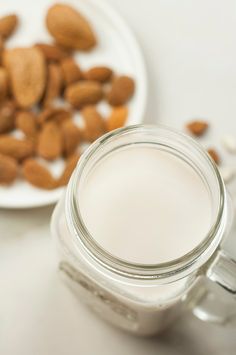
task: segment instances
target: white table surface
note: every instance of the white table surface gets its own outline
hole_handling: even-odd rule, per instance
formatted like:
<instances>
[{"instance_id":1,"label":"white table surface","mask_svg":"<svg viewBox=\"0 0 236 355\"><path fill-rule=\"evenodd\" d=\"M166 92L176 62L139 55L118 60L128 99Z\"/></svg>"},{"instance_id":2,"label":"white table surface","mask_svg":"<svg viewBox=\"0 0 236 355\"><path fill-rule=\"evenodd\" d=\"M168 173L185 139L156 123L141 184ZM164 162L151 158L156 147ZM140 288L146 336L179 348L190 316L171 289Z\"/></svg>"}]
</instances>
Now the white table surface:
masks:
<instances>
[{"instance_id":1,"label":"white table surface","mask_svg":"<svg viewBox=\"0 0 236 355\"><path fill-rule=\"evenodd\" d=\"M106 324L91 314L58 279L53 250L50 237L49 222L53 207L47 207L38 209L21 211L0 210L0 355L7 355L112 355L142 355L146 354L177 355L211 355L234 355L236 350L236 329L225 329L203 323L186 314L160 337L144 339L128 335ZM236 134L236 2L219 0L178 1L170 0L110 0L125 18L136 34L144 53L148 70L149 84L148 104L146 118L146 122L159 122L182 128L184 121L194 117L206 117L212 124L210 133L203 140L203 144L212 144L218 147L226 164L236 165L236 158L225 154L220 147L220 140L222 133L232 132ZM236 247L235 238L231 237L226 245L236 257ZM236 187L233 183L229 188L236 198Z\"/></svg>"}]
</instances>

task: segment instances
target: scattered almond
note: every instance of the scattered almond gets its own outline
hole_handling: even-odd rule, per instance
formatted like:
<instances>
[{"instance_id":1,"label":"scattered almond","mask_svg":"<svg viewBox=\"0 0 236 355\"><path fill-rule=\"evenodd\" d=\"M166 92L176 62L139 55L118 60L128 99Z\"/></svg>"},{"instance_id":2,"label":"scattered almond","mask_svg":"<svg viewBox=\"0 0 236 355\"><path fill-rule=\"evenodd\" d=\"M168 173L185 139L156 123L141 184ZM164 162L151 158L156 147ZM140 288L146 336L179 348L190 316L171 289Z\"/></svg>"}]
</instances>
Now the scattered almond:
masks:
<instances>
[{"instance_id":1,"label":"scattered almond","mask_svg":"<svg viewBox=\"0 0 236 355\"><path fill-rule=\"evenodd\" d=\"M87 105L95 104L101 100L103 96L103 93L102 88L100 84L94 81L82 81L68 86L65 92L65 97L68 102L74 107L79 109Z\"/></svg>"},{"instance_id":2,"label":"scattered almond","mask_svg":"<svg viewBox=\"0 0 236 355\"><path fill-rule=\"evenodd\" d=\"M63 78L64 80L65 86L69 85L83 78L83 75L78 65L74 60L73 58L66 58L61 62L61 66Z\"/></svg>"},{"instance_id":3,"label":"scattered almond","mask_svg":"<svg viewBox=\"0 0 236 355\"><path fill-rule=\"evenodd\" d=\"M56 187L56 181L47 168L43 166L35 160L33 159L28 159L24 162L23 167L23 174L26 180L32 184L33 185L40 188L47 189L52 189Z\"/></svg>"},{"instance_id":4,"label":"scattered almond","mask_svg":"<svg viewBox=\"0 0 236 355\"><path fill-rule=\"evenodd\" d=\"M16 107L14 103L14 102L9 100L4 102L0 105L0 134L3 133L9 132L10 131L14 128L15 124L15 117Z\"/></svg>"},{"instance_id":5,"label":"scattered almond","mask_svg":"<svg viewBox=\"0 0 236 355\"><path fill-rule=\"evenodd\" d=\"M16 100L19 105L26 108L30 107L39 101L44 91L46 78L46 71L44 58L40 50L36 48L14 48L16 49L7 50L4 54L3 58L5 67L8 71L10 78L12 89L13 94Z\"/></svg>"},{"instance_id":6,"label":"scattered almond","mask_svg":"<svg viewBox=\"0 0 236 355\"><path fill-rule=\"evenodd\" d=\"M209 126L207 122L198 120L196 120L187 124L186 127L192 134L196 136L200 136L204 134Z\"/></svg>"},{"instance_id":7,"label":"scattered almond","mask_svg":"<svg viewBox=\"0 0 236 355\"><path fill-rule=\"evenodd\" d=\"M110 68L103 66L97 66L90 69L84 73L84 77L88 80L97 81L102 83L106 82L110 80L113 74L113 72Z\"/></svg>"},{"instance_id":8,"label":"scattered almond","mask_svg":"<svg viewBox=\"0 0 236 355\"><path fill-rule=\"evenodd\" d=\"M78 154L76 154L69 157L67 161L63 172L62 173L62 174L58 180L57 184L58 186L62 186L67 185L74 170L80 157Z\"/></svg>"},{"instance_id":9,"label":"scattered almond","mask_svg":"<svg viewBox=\"0 0 236 355\"><path fill-rule=\"evenodd\" d=\"M45 107L49 106L53 103L54 99L60 96L61 91L62 87L62 74L60 66L56 64L52 63L51 62L48 66L48 76L46 88L46 91L44 95L43 102L43 106Z\"/></svg>"},{"instance_id":10,"label":"scattered almond","mask_svg":"<svg viewBox=\"0 0 236 355\"><path fill-rule=\"evenodd\" d=\"M35 139L38 129L38 127L36 117L34 113L27 111L22 111L18 113L16 117L16 127L24 133L26 137Z\"/></svg>"},{"instance_id":11,"label":"scattered almond","mask_svg":"<svg viewBox=\"0 0 236 355\"><path fill-rule=\"evenodd\" d=\"M120 107L115 107L112 111L106 122L107 126L107 130L110 131L121 127L124 126L128 116L128 111L127 107L123 106L118 106Z\"/></svg>"},{"instance_id":12,"label":"scattered almond","mask_svg":"<svg viewBox=\"0 0 236 355\"><path fill-rule=\"evenodd\" d=\"M53 160L57 158L61 155L63 147L62 144L62 135L60 130L58 126L55 122L49 121L44 124L42 130L39 135L38 140L38 145L37 149L38 155L48 160Z\"/></svg>"},{"instance_id":13,"label":"scattered almond","mask_svg":"<svg viewBox=\"0 0 236 355\"><path fill-rule=\"evenodd\" d=\"M4 101L6 98L8 94L8 83L9 85L8 75L6 69L0 67L0 102Z\"/></svg>"},{"instance_id":14,"label":"scattered almond","mask_svg":"<svg viewBox=\"0 0 236 355\"><path fill-rule=\"evenodd\" d=\"M75 9L68 5L62 4L54 4L48 11L46 18L46 23L48 30L54 38L58 44L67 47L80 50L88 50L95 46L96 42L96 38L90 25L86 19Z\"/></svg>"},{"instance_id":15,"label":"scattered almond","mask_svg":"<svg viewBox=\"0 0 236 355\"><path fill-rule=\"evenodd\" d=\"M18 22L18 18L15 14L11 14L0 18L0 36L2 36L4 38L8 38L15 30L17 26Z\"/></svg>"},{"instance_id":16,"label":"scattered almond","mask_svg":"<svg viewBox=\"0 0 236 355\"><path fill-rule=\"evenodd\" d=\"M83 134L86 141L92 142L94 141L101 136L106 132L106 128L104 119L96 109L94 106L86 106L82 111L82 116L85 124L85 128Z\"/></svg>"},{"instance_id":17,"label":"scattered almond","mask_svg":"<svg viewBox=\"0 0 236 355\"><path fill-rule=\"evenodd\" d=\"M109 103L113 106L119 106L124 104L133 96L135 88L134 80L131 78L127 76L119 76L121 77L116 77L113 81L111 88L107 95L107 99Z\"/></svg>"},{"instance_id":18,"label":"scattered almond","mask_svg":"<svg viewBox=\"0 0 236 355\"><path fill-rule=\"evenodd\" d=\"M39 49L40 49L44 56L46 60L46 61L53 62L58 62L62 60L67 57L69 56L68 52L57 45L55 44L37 43L35 46Z\"/></svg>"},{"instance_id":19,"label":"scattered almond","mask_svg":"<svg viewBox=\"0 0 236 355\"><path fill-rule=\"evenodd\" d=\"M58 123L59 124L64 122L64 121L72 118L72 112L69 110L63 108L49 107L50 108L46 108L42 111L40 113L37 120L39 125L43 125L46 121L53 121Z\"/></svg>"},{"instance_id":20,"label":"scattered almond","mask_svg":"<svg viewBox=\"0 0 236 355\"><path fill-rule=\"evenodd\" d=\"M16 177L18 172L18 168L17 161L14 159L8 156L5 156L0 154L0 184L10 184L14 181Z\"/></svg>"},{"instance_id":21,"label":"scattered almond","mask_svg":"<svg viewBox=\"0 0 236 355\"><path fill-rule=\"evenodd\" d=\"M16 159L16 160L20 161L33 155L34 153L34 147L33 143L29 140L20 140L8 135L4 135L0 136L0 154L6 155Z\"/></svg>"},{"instance_id":22,"label":"scattered almond","mask_svg":"<svg viewBox=\"0 0 236 355\"><path fill-rule=\"evenodd\" d=\"M61 127L63 140L64 154L67 156L71 155L77 149L78 145L81 140L81 132L79 128L70 120L66 120L62 125Z\"/></svg>"},{"instance_id":23,"label":"scattered almond","mask_svg":"<svg viewBox=\"0 0 236 355\"><path fill-rule=\"evenodd\" d=\"M207 150L208 153L217 165L220 163L220 158L218 154L215 149L210 148L210 149Z\"/></svg>"}]
</instances>

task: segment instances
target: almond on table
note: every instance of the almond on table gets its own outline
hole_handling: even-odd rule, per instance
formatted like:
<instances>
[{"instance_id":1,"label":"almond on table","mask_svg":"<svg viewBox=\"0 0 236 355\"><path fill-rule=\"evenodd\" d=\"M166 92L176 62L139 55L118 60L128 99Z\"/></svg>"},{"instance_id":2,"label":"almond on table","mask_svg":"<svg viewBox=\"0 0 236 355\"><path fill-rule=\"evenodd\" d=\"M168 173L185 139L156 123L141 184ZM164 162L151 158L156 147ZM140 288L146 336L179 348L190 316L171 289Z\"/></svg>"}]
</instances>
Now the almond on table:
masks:
<instances>
[{"instance_id":1,"label":"almond on table","mask_svg":"<svg viewBox=\"0 0 236 355\"><path fill-rule=\"evenodd\" d=\"M60 177L57 182L57 184L58 186L62 186L67 185L72 174L75 168L80 157L80 155L78 154L74 154L68 158L66 162L65 167Z\"/></svg>"},{"instance_id":2,"label":"almond on table","mask_svg":"<svg viewBox=\"0 0 236 355\"><path fill-rule=\"evenodd\" d=\"M65 99L74 107L78 109L82 108L83 106L96 104L97 103L103 98L103 92L102 87L98 82L94 81L82 81L68 86L65 92Z\"/></svg>"},{"instance_id":3,"label":"almond on table","mask_svg":"<svg viewBox=\"0 0 236 355\"><path fill-rule=\"evenodd\" d=\"M50 190L50 189L54 189L56 186L56 181L48 169L33 159L28 159L24 162L23 167L23 175L28 182L37 187Z\"/></svg>"},{"instance_id":4,"label":"almond on table","mask_svg":"<svg viewBox=\"0 0 236 355\"><path fill-rule=\"evenodd\" d=\"M106 122L108 132L109 131L111 131L115 129L123 127L128 117L128 108L124 106L119 106L121 107L117 107L113 108L113 109Z\"/></svg>"},{"instance_id":5,"label":"almond on table","mask_svg":"<svg viewBox=\"0 0 236 355\"><path fill-rule=\"evenodd\" d=\"M15 30L18 24L18 19L17 15L13 14L11 14L0 18L0 37L2 37L5 39L9 37Z\"/></svg>"},{"instance_id":6,"label":"almond on table","mask_svg":"<svg viewBox=\"0 0 236 355\"><path fill-rule=\"evenodd\" d=\"M67 120L72 118L72 112L69 110L64 108L50 107L48 108L46 108L41 111L38 116L37 121L39 125L43 125L45 122L49 121L53 121L59 124Z\"/></svg>"},{"instance_id":7,"label":"almond on table","mask_svg":"<svg viewBox=\"0 0 236 355\"><path fill-rule=\"evenodd\" d=\"M98 111L96 109L94 106L87 106L82 110L81 114L84 121L85 126L83 134L85 140L91 142L95 141L98 138L103 135L106 131L106 126L105 121Z\"/></svg>"},{"instance_id":8,"label":"almond on table","mask_svg":"<svg viewBox=\"0 0 236 355\"><path fill-rule=\"evenodd\" d=\"M18 165L16 160L11 157L0 154L0 184L10 184L16 179L18 171Z\"/></svg>"},{"instance_id":9,"label":"almond on table","mask_svg":"<svg viewBox=\"0 0 236 355\"><path fill-rule=\"evenodd\" d=\"M82 79L83 79L83 75L78 64L77 64L73 58L69 57L61 61L61 66L62 74L65 86L67 86Z\"/></svg>"},{"instance_id":10,"label":"almond on table","mask_svg":"<svg viewBox=\"0 0 236 355\"><path fill-rule=\"evenodd\" d=\"M1 136L0 137L0 154L6 155L16 159L16 160L20 161L33 155L34 153L34 144L29 140L21 140L8 135L3 135Z\"/></svg>"},{"instance_id":11,"label":"almond on table","mask_svg":"<svg viewBox=\"0 0 236 355\"><path fill-rule=\"evenodd\" d=\"M11 131L15 126L15 119L16 107L15 103L11 100L7 100L9 101L5 101L1 104L0 105L0 134L3 133L5 133Z\"/></svg>"},{"instance_id":12,"label":"almond on table","mask_svg":"<svg viewBox=\"0 0 236 355\"><path fill-rule=\"evenodd\" d=\"M125 76L121 76L117 77L113 80L111 88L107 95L107 99L109 103L113 106L119 106L124 104L133 96L135 88L135 84L133 79L131 77Z\"/></svg>"},{"instance_id":13,"label":"almond on table","mask_svg":"<svg viewBox=\"0 0 236 355\"><path fill-rule=\"evenodd\" d=\"M219 165L220 161L220 159L219 155L215 149L211 148L210 147L207 151L208 153L217 165Z\"/></svg>"},{"instance_id":14,"label":"almond on table","mask_svg":"<svg viewBox=\"0 0 236 355\"><path fill-rule=\"evenodd\" d=\"M57 124L57 123L50 121L44 124L40 133L39 132L37 151L38 155L47 160L53 160L59 157L62 153L63 147L62 134L60 129Z\"/></svg>"},{"instance_id":15,"label":"almond on table","mask_svg":"<svg viewBox=\"0 0 236 355\"><path fill-rule=\"evenodd\" d=\"M206 121L200 120L195 120L187 124L186 125L187 130L191 133L196 136L200 136L204 134L208 128L209 126L209 125Z\"/></svg>"},{"instance_id":16,"label":"almond on table","mask_svg":"<svg viewBox=\"0 0 236 355\"><path fill-rule=\"evenodd\" d=\"M66 156L68 156L75 152L76 148L77 150L78 145L82 139L82 135L80 129L74 124L72 120L68 120L63 123L62 123L61 127L63 143L63 151Z\"/></svg>"},{"instance_id":17,"label":"almond on table","mask_svg":"<svg viewBox=\"0 0 236 355\"><path fill-rule=\"evenodd\" d=\"M84 73L84 77L88 80L92 80L97 81L103 83L107 82L112 78L113 72L110 68L103 66L97 66L91 68Z\"/></svg>"},{"instance_id":18,"label":"almond on table","mask_svg":"<svg viewBox=\"0 0 236 355\"><path fill-rule=\"evenodd\" d=\"M41 50L46 60L46 61L53 62L58 62L62 60L67 57L68 57L69 53L57 45L55 44L40 43L36 43L35 46L36 47Z\"/></svg>"},{"instance_id":19,"label":"almond on table","mask_svg":"<svg viewBox=\"0 0 236 355\"><path fill-rule=\"evenodd\" d=\"M57 43L65 47L81 50L88 50L95 46L96 42L96 38L94 33L88 21L76 10L70 6L65 4L54 4L48 11L46 18L46 25L50 33L54 38Z\"/></svg>"},{"instance_id":20,"label":"almond on table","mask_svg":"<svg viewBox=\"0 0 236 355\"><path fill-rule=\"evenodd\" d=\"M9 89L9 81L8 74L5 68L0 67L0 102L4 101L7 97Z\"/></svg>"},{"instance_id":21,"label":"almond on table","mask_svg":"<svg viewBox=\"0 0 236 355\"><path fill-rule=\"evenodd\" d=\"M16 116L16 127L24 133L26 137L31 138L35 138L36 135L38 130L38 126L35 114L29 111L20 111Z\"/></svg>"},{"instance_id":22,"label":"almond on table","mask_svg":"<svg viewBox=\"0 0 236 355\"><path fill-rule=\"evenodd\" d=\"M46 90L43 99L43 106L46 107L50 106L57 97L60 96L62 88L62 74L61 67L58 65L54 63L50 63L48 66L48 76L46 86Z\"/></svg>"}]
</instances>

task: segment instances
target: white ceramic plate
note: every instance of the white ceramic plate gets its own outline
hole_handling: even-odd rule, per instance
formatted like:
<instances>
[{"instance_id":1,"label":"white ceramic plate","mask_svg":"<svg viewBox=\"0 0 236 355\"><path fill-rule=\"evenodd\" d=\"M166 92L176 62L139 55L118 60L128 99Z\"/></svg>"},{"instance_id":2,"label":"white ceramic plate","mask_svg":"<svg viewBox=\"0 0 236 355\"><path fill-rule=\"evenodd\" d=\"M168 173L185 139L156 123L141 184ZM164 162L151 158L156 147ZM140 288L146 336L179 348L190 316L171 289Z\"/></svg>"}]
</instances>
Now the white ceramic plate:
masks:
<instances>
[{"instance_id":1,"label":"white ceramic plate","mask_svg":"<svg viewBox=\"0 0 236 355\"><path fill-rule=\"evenodd\" d=\"M135 78L136 84L136 90L135 95L129 105L129 118L127 124L131 124L140 123L144 114L146 103L146 93L147 89L146 74L143 59L138 45L130 30L122 19L105 1L87 0L68 0L62 2L70 4L83 13L90 21L98 38L98 47L89 53L79 53L76 58L80 64L82 68L86 69L94 65L104 64L109 66L114 69L117 73L128 74ZM8 42L8 47L21 46L27 46L38 41L46 42L50 42L51 38L47 32L44 23L45 15L48 8L54 3L49 0L42 0L38 1L24 0L19 1L13 0L9 0L1 4L1 15L14 12L19 15L21 22L19 29L15 34ZM9 208L23 208L36 207L51 204L56 202L62 194L63 188L59 188L52 191L47 191L35 188L23 180L17 180L14 184L8 187L0 187L0 207ZM53 174L57 175L62 171L63 165L62 159L56 162L48 165ZM99 105L100 111L104 113L108 112L108 107L104 102Z\"/></svg>"}]
</instances>

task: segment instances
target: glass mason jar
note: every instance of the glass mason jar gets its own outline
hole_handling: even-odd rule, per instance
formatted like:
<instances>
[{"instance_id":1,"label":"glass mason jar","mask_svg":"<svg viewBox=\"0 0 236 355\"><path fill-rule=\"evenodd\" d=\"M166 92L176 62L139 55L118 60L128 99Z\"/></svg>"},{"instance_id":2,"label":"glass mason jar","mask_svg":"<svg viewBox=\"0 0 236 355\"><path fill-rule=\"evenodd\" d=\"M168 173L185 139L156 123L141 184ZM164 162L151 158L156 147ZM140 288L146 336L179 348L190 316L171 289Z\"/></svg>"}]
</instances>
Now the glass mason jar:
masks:
<instances>
[{"instance_id":1,"label":"glass mason jar","mask_svg":"<svg viewBox=\"0 0 236 355\"><path fill-rule=\"evenodd\" d=\"M231 204L221 177L215 164L206 152L191 138L167 128L159 126L136 125L117 130L103 136L90 146L82 156L71 178L65 193L57 205L53 214L51 226L58 252L59 271L67 283L92 310L115 325L133 333L143 335L151 335L159 332L178 316L184 309L190 309L199 319L224 324L233 324L236 319L233 309L235 309L236 277L236 262L223 251L221 247L222 241L229 229L232 215ZM89 173L102 158L118 149L123 149L135 144L148 146L168 152L183 160L193 168L207 188L211 200L212 216L211 229L199 245L182 257L168 262L157 264L138 264L125 261L114 256L97 244L86 228L81 216L78 196Z\"/></svg>"}]
</instances>

